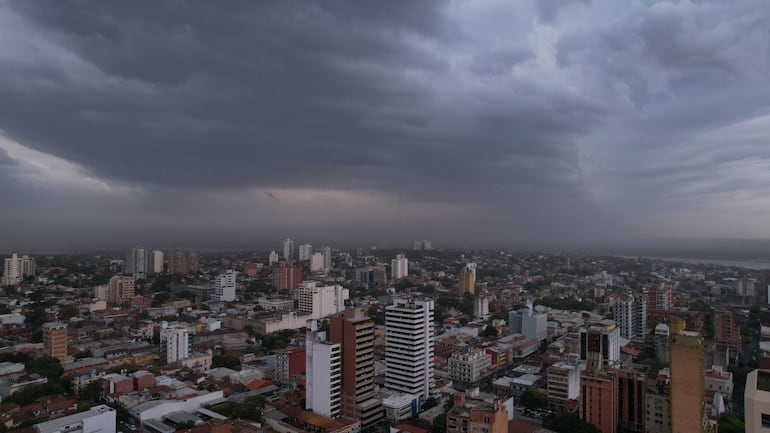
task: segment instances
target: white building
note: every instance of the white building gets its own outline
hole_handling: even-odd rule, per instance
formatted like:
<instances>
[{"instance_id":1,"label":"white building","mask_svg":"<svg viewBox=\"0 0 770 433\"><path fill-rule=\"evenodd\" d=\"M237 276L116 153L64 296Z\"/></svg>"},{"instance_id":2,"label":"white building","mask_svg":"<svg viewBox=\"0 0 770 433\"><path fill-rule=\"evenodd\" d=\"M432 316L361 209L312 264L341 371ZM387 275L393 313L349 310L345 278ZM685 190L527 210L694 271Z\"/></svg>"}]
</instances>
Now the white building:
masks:
<instances>
[{"instance_id":1,"label":"white building","mask_svg":"<svg viewBox=\"0 0 770 433\"><path fill-rule=\"evenodd\" d=\"M128 251L126 262L126 274L130 274L136 279L144 279L151 271L152 261L151 252L142 246L137 246Z\"/></svg>"},{"instance_id":2,"label":"white building","mask_svg":"<svg viewBox=\"0 0 770 433\"><path fill-rule=\"evenodd\" d=\"M605 320L580 330L580 360L587 360L592 352L600 354L604 362L610 364L616 363L620 358L620 330L613 321Z\"/></svg>"},{"instance_id":3,"label":"white building","mask_svg":"<svg viewBox=\"0 0 770 433\"><path fill-rule=\"evenodd\" d=\"M152 273L162 273L164 270L164 253L160 250L152 250Z\"/></svg>"},{"instance_id":4,"label":"white building","mask_svg":"<svg viewBox=\"0 0 770 433\"><path fill-rule=\"evenodd\" d=\"M318 286L318 283L306 281L300 284L295 290L295 298L298 302L298 312L301 314L310 314L314 318L319 318L338 313L343 312L345 308L345 302L349 297L349 291L340 285L322 286Z\"/></svg>"},{"instance_id":5,"label":"white building","mask_svg":"<svg viewBox=\"0 0 770 433\"><path fill-rule=\"evenodd\" d=\"M279 261L279 259L278 255L275 251L271 251L269 255L268 261L268 265L270 266Z\"/></svg>"},{"instance_id":6,"label":"white building","mask_svg":"<svg viewBox=\"0 0 770 433\"><path fill-rule=\"evenodd\" d=\"M34 425L35 429L40 433L116 433L117 425L116 410L106 405L98 405L92 407L86 411L44 422Z\"/></svg>"},{"instance_id":7,"label":"white building","mask_svg":"<svg viewBox=\"0 0 770 433\"><path fill-rule=\"evenodd\" d=\"M396 298L393 305L386 307L386 337L385 360L387 368L385 386L390 389L405 393L418 395L424 399L429 398L435 383L433 368L434 344L434 301L429 299L421 300L401 298Z\"/></svg>"},{"instance_id":8,"label":"white building","mask_svg":"<svg viewBox=\"0 0 770 433\"><path fill-rule=\"evenodd\" d=\"M222 274L218 275L215 280L215 289L213 299L217 301L233 302L236 298L236 286L237 272L231 269Z\"/></svg>"},{"instance_id":9,"label":"white building","mask_svg":"<svg viewBox=\"0 0 770 433\"><path fill-rule=\"evenodd\" d=\"M331 248L329 247L325 247L322 249L323 259L323 266L324 272L328 272L332 267L332 259Z\"/></svg>"},{"instance_id":10,"label":"white building","mask_svg":"<svg viewBox=\"0 0 770 433\"><path fill-rule=\"evenodd\" d=\"M615 306L615 320L620 330L621 337L631 340L638 341L643 341L646 333L647 301L647 292L645 291L640 295L635 295L629 294L616 301Z\"/></svg>"},{"instance_id":11,"label":"white building","mask_svg":"<svg viewBox=\"0 0 770 433\"><path fill-rule=\"evenodd\" d=\"M519 333L530 339L536 339L541 342L547 338L547 314L534 312L533 306L531 300L527 300L527 308L509 312L509 328L511 334Z\"/></svg>"},{"instance_id":12,"label":"white building","mask_svg":"<svg viewBox=\"0 0 770 433\"><path fill-rule=\"evenodd\" d=\"M754 370L747 375L744 396L745 420L745 433L755 433L766 432L770 426L770 370Z\"/></svg>"},{"instance_id":13,"label":"white building","mask_svg":"<svg viewBox=\"0 0 770 433\"><path fill-rule=\"evenodd\" d=\"M385 419L391 423L395 423L401 420L412 418L418 415L420 408L420 396L409 394L399 394L383 399L382 404L385 414Z\"/></svg>"},{"instance_id":14,"label":"white building","mask_svg":"<svg viewBox=\"0 0 770 433\"><path fill-rule=\"evenodd\" d=\"M547 395L549 403L558 408L564 407L565 403L570 400L577 400L580 395L580 381L581 371L585 369L585 363L578 360L577 356L573 356L564 361L558 362L547 369Z\"/></svg>"},{"instance_id":15,"label":"white building","mask_svg":"<svg viewBox=\"0 0 770 433\"><path fill-rule=\"evenodd\" d=\"M283 254L284 260L289 261L293 260L294 250L294 242L292 239L288 238L283 241Z\"/></svg>"},{"instance_id":16,"label":"white building","mask_svg":"<svg viewBox=\"0 0 770 433\"><path fill-rule=\"evenodd\" d=\"M316 413L331 418L339 417L341 409L342 353L341 345L337 343L332 343L326 340L326 332L319 330L319 324L317 320L308 320L307 325L308 329L306 343L306 376L307 380L306 391L306 408Z\"/></svg>"},{"instance_id":17,"label":"white building","mask_svg":"<svg viewBox=\"0 0 770 433\"><path fill-rule=\"evenodd\" d=\"M480 318L484 320L488 320L490 316L489 309L489 300L485 294L479 294L474 301L474 317Z\"/></svg>"},{"instance_id":18,"label":"white building","mask_svg":"<svg viewBox=\"0 0 770 433\"><path fill-rule=\"evenodd\" d=\"M324 269L324 257L322 253L318 252L312 254L311 258L310 269L313 272L322 272Z\"/></svg>"},{"instance_id":19,"label":"white building","mask_svg":"<svg viewBox=\"0 0 770 433\"><path fill-rule=\"evenodd\" d=\"M395 259L391 260L391 274L394 281L399 279L404 278L408 275L408 260L403 254L398 254Z\"/></svg>"},{"instance_id":20,"label":"white building","mask_svg":"<svg viewBox=\"0 0 770 433\"><path fill-rule=\"evenodd\" d=\"M36 267L34 258L32 258L26 255L19 257L17 253L13 253L10 258L4 258L3 276L1 285L6 286L16 285L22 282L24 277L34 275Z\"/></svg>"},{"instance_id":21,"label":"white building","mask_svg":"<svg viewBox=\"0 0 770 433\"><path fill-rule=\"evenodd\" d=\"M178 324L170 325L163 321L161 329L160 336L161 347L165 355L165 359L167 363L174 363L183 359L190 357L192 352L192 336L194 332L193 328L187 325Z\"/></svg>"},{"instance_id":22,"label":"white building","mask_svg":"<svg viewBox=\"0 0 770 433\"><path fill-rule=\"evenodd\" d=\"M310 258L313 252L313 248L312 245L308 244L303 244L299 246L299 258L298 256L299 261L305 261L310 260Z\"/></svg>"}]
</instances>

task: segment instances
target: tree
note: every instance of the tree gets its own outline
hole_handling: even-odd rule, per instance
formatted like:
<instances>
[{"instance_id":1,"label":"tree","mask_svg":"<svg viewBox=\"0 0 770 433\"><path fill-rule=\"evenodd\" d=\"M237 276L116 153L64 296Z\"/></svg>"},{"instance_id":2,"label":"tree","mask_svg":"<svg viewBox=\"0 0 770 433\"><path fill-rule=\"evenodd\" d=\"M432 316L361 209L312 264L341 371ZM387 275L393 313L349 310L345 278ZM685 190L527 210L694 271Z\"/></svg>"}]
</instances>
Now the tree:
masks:
<instances>
[{"instance_id":1,"label":"tree","mask_svg":"<svg viewBox=\"0 0 770 433\"><path fill-rule=\"evenodd\" d=\"M434 418L432 426L429 433L445 433L447 424L446 421L447 413L442 413Z\"/></svg>"},{"instance_id":2,"label":"tree","mask_svg":"<svg viewBox=\"0 0 770 433\"><path fill-rule=\"evenodd\" d=\"M90 383L78 392L78 401L84 403L95 403L101 400L103 389L103 381L101 379Z\"/></svg>"},{"instance_id":3,"label":"tree","mask_svg":"<svg viewBox=\"0 0 770 433\"><path fill-rule=\"evenodd\" d=\"M482 337L489 338L493 338L498 336L498 332L496 328L494 326L488 325L484 330L482 333Z\"/></svg>"},{"instance_id":4,"label":"tree","mask_svg":"<svg viewBox=\"0 0 770 433\"><path fill-rule=\"evenodd\" d=\"M526 390L522 395L520 402L522 406L532 409L538 409L547 407L547 395L540 390Z\"/></svg>"},{"instance_id":5,"label":"tree","mask_svg":"<svg viewBox=\"0 0 770 433\"><path fill-rule=\"evenodd\" d=\"M438 406L439 403L437 399L433 397L428 397L430 398L426 399L422 406L423 410L428 410L434 407Z\"/></svg>"},{"instance_id":6,"label":"tree","mask_svg":"<svg viewBox=\"0 0 770 433\"><path fill-rule=\"evenodd\" d=\"M551 415L546 417L543 421L543 427L554 431L558 433L601 433L594 425L586 422L573 413L566 413L559 415Z\"/></svg>"},{"instance_id":7,"label":"tree","mask_svg":"<svg viewBox=\"0 0 770 433\"><path fill-rule=\"evenodd\" d=\"M718 422L718 431L721 433L743 433L745 430L745 423L741 419L734 415L728 412L725 412L719 417Z\"/></svg>"},{"instance_id":8,"label":"tree","mask_svg":"<svg viewBox=\"0 0 770 433\"><path fill-rule=\"evenodd\" d=\"M235 357L224 355L214 355L212 358L212 368L225 367L230 368L234 368L240 366L240 360Z\"/></svg>"},{"instance_id":9,"label":"tree","mask_svg":"<svg viewBox=\"0 0 770 433\"><path fill-rule=\"evenodd\" d=\"M184 421L177 424L176 426L176 430L178 431L191 429L195 427L195 421L191 420L187 420L189 421Z\"/></svg>"}]
</instances>

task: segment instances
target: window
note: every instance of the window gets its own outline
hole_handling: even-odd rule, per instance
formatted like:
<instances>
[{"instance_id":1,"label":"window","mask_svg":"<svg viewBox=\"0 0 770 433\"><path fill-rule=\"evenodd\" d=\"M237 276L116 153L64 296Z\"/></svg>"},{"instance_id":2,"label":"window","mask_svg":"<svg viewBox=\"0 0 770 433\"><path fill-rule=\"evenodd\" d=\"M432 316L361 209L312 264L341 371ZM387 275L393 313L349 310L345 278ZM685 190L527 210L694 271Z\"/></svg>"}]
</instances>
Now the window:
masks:
<instances>
[{"instance_id":1,"label":"window","mask_svg":"<svg viewBox=\"0 0 770 433\"><path fill-rule=\"evenodd\" d=\"M770 428L770 415L768 414L763 414L765 413L761 414L761 426L764 428Z\"/></svg>"}]
</instances>

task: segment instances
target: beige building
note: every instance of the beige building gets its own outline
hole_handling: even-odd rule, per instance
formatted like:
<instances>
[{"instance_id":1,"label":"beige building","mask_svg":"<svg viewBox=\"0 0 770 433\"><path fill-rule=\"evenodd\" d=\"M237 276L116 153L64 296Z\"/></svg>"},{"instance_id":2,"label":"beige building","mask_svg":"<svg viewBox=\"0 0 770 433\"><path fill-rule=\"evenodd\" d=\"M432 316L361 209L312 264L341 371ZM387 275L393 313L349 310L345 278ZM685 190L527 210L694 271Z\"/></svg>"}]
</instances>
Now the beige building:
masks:
<instances>
[{"instance_id":1,"label":"beige building","mask_svg":"<svg viewBox=\"0 0 770 433\"><path fill-rule=\"evenodd\" d=\"M188 358L183 359L179 361L180 368L188 368L192 370L197 373L206 373L210 370L212 362L212 351L208 350L207 352L195 352Z\"/></svg>"},{"instance_id":2,"label":"beige building","mask_svg":"<svg viewBox=\"0 0 770 433\"><path fill-rule=\"evenodd\" d=\"M34 275L36 268L34 259L26 255L20 257L14 252L11 257L4 259L3 275L0 285L5 286L15 285L21 283L24 277Z\"/></svg>"},{"instance_id":3,"label":"beige building","mask_svg":"<svg viewBox=\"0 0 770 433\"><path fill-rule=\"evenodd\" d=\"M109 280L108 293L108 302L114 305L120 305L131 300L135 294L135 282L133 277L127 276L114 276Z\"/></svg>"},{"instance_id":4,"label":"beige building","mask_svg":"<svg viewBox=\"0 0 770 433\"><path fill-rule=\"evenodd\" d=\"M42 325L43 335L43 345L47 355L58 359L62 365L68 361L68 345L67 324L63 322L49 322Z\"/></svg>"},{"instance_id":5,"label":"beige building","mask_svg":"<svg viewBox=\"0 0 770 433\"><path fill-rule=\"evenodd\" d=\"M770 431L770 370L754 370L747 375L744 397L745 415L745 433L757 433Z\"/></svg>"},{"instance_id":6,"label":"beige building","mask_svg":"<svg viewBox=\"0 0 770 433\"><path fill-rule=\"evenodd\" d=\"M670 346L670 376L672 433L694 433L708 431L709 426L704 407L705 391L704 350L702 337L699 332L682 331L677 335L672 335Z\"/></svg>"},{"instance_id":7,"label":"beige building","mask_svg":"<svg viewBox=\"0 0 770 433\"><path fill-rule=\"evenodd\" d=\"M452 380L465 384L476 384L490 373L491 363L491 355L480 349L476 349L465 353L457 353L452 355L449 360L449 375Z\"/></svg>"}]
</instances>

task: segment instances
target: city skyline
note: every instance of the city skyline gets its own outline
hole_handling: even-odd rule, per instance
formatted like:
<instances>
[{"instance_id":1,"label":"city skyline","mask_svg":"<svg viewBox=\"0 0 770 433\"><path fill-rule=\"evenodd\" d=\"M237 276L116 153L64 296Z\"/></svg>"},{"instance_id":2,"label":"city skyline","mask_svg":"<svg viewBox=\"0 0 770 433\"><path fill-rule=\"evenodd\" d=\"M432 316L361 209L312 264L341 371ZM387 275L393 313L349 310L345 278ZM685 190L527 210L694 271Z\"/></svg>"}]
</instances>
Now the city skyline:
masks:
<instances>
[{"instance_id":1,"label":"city skyline","mask_svg":"<svg viewBox=\"0 0 770 433\"><path fill-rule=\"evenodd\" d=\"M118 248L157 240L157 247L220 248L252 242L264 245L287 236L314 244L363 244L385 238L404 243L423 238L453 246L612 246L681 239L770 239L765 219L770 209L770 159L764 139L769 123L770 102L767 22L770 10L758 0L731 4L680 2L402 2L312 4L235 2L225 9L202 3L168 2L159 3L5 1L0 4L0 198L9 204L0 208L4 229L0 250Z\"/></svg>"}]
</instances>

